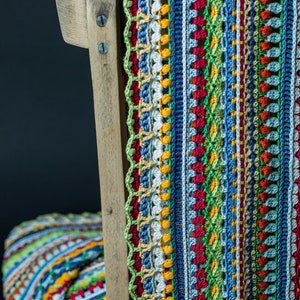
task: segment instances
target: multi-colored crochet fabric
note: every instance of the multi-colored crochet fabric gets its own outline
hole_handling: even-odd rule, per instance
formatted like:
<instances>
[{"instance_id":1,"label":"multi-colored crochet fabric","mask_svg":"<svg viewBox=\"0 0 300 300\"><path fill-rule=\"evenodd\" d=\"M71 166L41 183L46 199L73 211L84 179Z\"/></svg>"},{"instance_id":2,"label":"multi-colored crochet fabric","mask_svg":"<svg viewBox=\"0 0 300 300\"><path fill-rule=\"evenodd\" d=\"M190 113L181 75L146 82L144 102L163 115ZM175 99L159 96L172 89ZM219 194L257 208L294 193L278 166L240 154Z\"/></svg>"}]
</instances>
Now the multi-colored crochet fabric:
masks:
<instances>
[{"instance_id":1,"label":"multi-colored crochet fabric","mask_svg":"<svg viewBox=\"0 0 300 300\"><path fill-rule=\"evenodd\" d=\"M103 241L101 217L99 214L85 214L81 215L65 215L55 214L42 216L33 221L25 222L13 229L6 241L4 259L2 268L3 276L4 297L8 300L54 300L67 299L71 300L88 299L106 300L105 270L103 258Z\"/></svg>"},{"instance_id":2,"label":"multi-colored crochet fabric","mask_svg":"<svg viewBox=\"0 0 300 300\"><path fill-rule=\"evenodd\" d=\"M126 180L129 196L126 208L127 220L126 237L129 249L128 264L130 275L129 291L132 299L196 299L252 299L267 300L300 299L300 176L299 172L300 110L300 0L125 0L124 5L127 21L125 36L127 51L124 64L128 77L126 96L129 107L128 124L130 135L127 150L130 167Z\"/></svg>"}]
</instances>

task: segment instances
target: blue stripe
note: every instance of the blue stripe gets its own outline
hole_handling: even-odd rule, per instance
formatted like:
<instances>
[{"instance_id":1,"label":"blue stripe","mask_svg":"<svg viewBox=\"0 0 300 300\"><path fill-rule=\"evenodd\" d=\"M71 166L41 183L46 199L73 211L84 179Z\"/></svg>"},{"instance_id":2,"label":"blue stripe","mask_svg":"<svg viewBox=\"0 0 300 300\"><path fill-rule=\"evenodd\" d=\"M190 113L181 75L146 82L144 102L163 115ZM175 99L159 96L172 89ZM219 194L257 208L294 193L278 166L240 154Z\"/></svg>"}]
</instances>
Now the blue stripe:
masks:
<instances>
[{"instance_id":1,"label":"blue stripe","mask_svg":"<svg viewBox=\"0 0 300 300\"><path fill-rule=\"evenodd\" d=\"M293 8L293 0L286 0L284 3L284 16L282 32L282 64L281 91L280 132L280 137L281 141L280 145L281 159L280 185L279 192L279 205L278 210L279 214L278 223L278 274L277 297L281 299L285 299L290 296L285 294L286 287L288 283L287 279L287 256L288 218L288 208L290 204L288 202L288 196L290 181L289 175L291 154L290 143L291 119L290 121L291 98L290 90L291 91L292 64L293 36L294 15Z\"/></svg>"},{"instance_id":2,"label":"blue stripe","mask_svg":"<svg viewBox=\"0 0 300 300\"><path fill-rule=\"evenodd\" d=\"M148 30L149 24L145 23L139 26L137 35L139 40L141 44L149 44L149 35ZM140 57L138 62L139 68L144 74L150 74L149 59L149 53L143 53ZM148 244L151 240L151 235L150 224L146 224L142 226L139 234L139 238L143 244ZM149 197L143 197L140 204L139 209L140 213L146 218L150 216L151 205ZM151 125L151 117L149 112L142 112L140 120L140 125L142 129L148 132L152 130ZM150 103L150 85L147 81L140 87L139 95L143 102ZM150 172L148 168L140 174L140 184L145 188L150 188L151 184ZM154 291L154 285L153 276L149 276L143 280L143 288L146 294L152 294ZM151 251L145 251L142 256L141 261L142 265L147 269L152 269L153 265L152 260ZM143 141L141 151L141 156L146 160L150 160L151 149L151 145L150 141ZM148 0L139 0L138 5L141 10L145 15L149 14L149 5Z\"/></svg>"},{"instance_id":3,"label":"blue stripe","mask_svg":"<svg viewBox=\"0 0 300 300\"><path fill-rule=\"evenodd\" d=\"M182 253L183 255L183 243L182 220L182 179L181 175L182 171L182 133L184 124L183 123L183 94L182 90L183 86L183 76L182 72L183 68L182 59L182 42L183 38L182 33L182 0L171 0L171 36L172 58L172 112L172 168L171 183L173 199L172 198L171 210L173 245L174 250L173 254L174 270L175 299L185 299L184 288L184 271Z\"/></svg>"}]
</instances>

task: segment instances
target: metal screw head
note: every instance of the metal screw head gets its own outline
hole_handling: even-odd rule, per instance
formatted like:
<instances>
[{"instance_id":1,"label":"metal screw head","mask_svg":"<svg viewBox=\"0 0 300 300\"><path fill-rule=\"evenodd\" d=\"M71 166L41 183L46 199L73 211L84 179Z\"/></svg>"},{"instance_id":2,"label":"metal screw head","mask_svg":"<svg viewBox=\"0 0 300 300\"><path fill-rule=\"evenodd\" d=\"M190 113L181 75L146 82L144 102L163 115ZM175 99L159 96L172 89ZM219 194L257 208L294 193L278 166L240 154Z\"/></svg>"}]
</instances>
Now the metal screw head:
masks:
<instances>
[{"instance_id":1,"label":"metal screw head","mask_svg":"<svg viewBox=\"0 0 300 300\"><path fill-rule=\"evenodd\" d=\"M101 43L98 45L98 49L101 54L107 54L108 52L108 44L106 43Z\"/></svg>"},{"instance_id":2,"label":"metal screw head","mask_svg":"<svg viewBox=\"0 0 300 300\"><path fill-rule=\"evenodd\" d=\"M106 15L99 15L96 20L98 26L100 27L104 27L106 24L108 19Z\"/></svg>"}]
</instances>

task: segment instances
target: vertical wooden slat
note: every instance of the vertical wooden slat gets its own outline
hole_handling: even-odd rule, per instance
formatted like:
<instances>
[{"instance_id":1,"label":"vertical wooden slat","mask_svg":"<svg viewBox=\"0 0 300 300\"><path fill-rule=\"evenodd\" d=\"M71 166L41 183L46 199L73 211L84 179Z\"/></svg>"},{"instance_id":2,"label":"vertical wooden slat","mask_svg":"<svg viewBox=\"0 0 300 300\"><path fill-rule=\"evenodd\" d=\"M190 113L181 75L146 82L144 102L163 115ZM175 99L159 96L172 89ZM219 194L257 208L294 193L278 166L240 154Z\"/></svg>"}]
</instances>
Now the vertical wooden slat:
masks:
<instances>
[{"instance_id":1,"label":"vertical wooden slat","mask_svg":"<svg viewBox=\"0 0 300 300\"><path fill-rule=\"evenodd\" d=\"M121 0L56 0L60 23L64 39L68 43L81 47L89 48L94 97L94 105L97 141L101 199L103 222L105 266L106 270L107 300L128 300L128 274L126 265L127 249L124 237L125 221L125 213L124 209L125 203L124 172L124 153L126 136L125 104L122 79L119 43L122 35L118 23L120 19L118 15ZM107 18L107 24L101 28L96 24L96 17L104 14ZM99 53L98 46L101 42L108 45L108 52L104 54Z\"/></svg>"},{"instance_id":2,"label":"vertical wooden slat","mask_svg":"<svg viewBox=\"0 0 300 300\"><path fill-rule=\"evenodd\" d=\"M107 300L128 300L128 274L126 265L127 247L124 239L125 217L124 206L125 200L124 181L122 157L121 127L127 126L125 120L120 121L120 108L118 52L117 43L117 2L110 0L105 1L91 0L87 0L87 23L92 77L93 83L95 116L97 139L101 197L103 220L104 242L105 247L104 251L106 268ZM96 22L97 15L103 15L107 16L107 24L103 27L99 27ZM108 47L108 52L102 55L97 48L100 43L106 43Z\"/></svg>"}]
</instances>

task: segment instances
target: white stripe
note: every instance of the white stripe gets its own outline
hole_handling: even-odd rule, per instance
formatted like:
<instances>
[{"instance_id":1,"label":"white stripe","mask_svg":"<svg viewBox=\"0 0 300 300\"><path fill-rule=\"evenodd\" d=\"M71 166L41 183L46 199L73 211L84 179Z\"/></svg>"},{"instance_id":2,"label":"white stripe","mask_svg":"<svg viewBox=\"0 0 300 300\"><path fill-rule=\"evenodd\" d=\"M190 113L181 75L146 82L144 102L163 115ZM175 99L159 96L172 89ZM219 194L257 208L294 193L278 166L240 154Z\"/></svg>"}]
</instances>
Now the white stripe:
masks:
<instances>
[{"instance_id":1,"label":"white stripe","mask_svg":"<svg viewBox=\"0 0 300 300\"><path fill-rule=\"evenodd\" d=\"M182 221L183 243L183 247L184 251L183 255L184 265L184 282L185 288L184 295L189 295L189 290L188 279L189 277L187 257L188 249L187 250L188 245L187 236L186 237L187 231L186 220L187 212L185 209L187 204L186 189L186 147L187 125L188 127L187 120L187 110L185 105L187 104L187 70L186 72L187 65L186 50L187 52L186 46L187 48L186 41L187 36L186 27L186 10L188 9L186 0L183 0L182 3L182 18L183 22L182 27L182 33L183 39L182 43L183 55L183 112L183 120L182 151L182 196Z\"/></svg>"},{"instance_id":2,"label":"white stripe","mask_svg":"<svg viewBox=\"0 0 300 300\"><path fill-rule=\"evenodd\" d=\"M158 43L161 38L161 27L158 22L157 14L162 5L160 0L155 0L151 3L149 3L149 7L151 7L151 12L152 18L149 24L149 33L152 49L150 56L150 68L152 77L151 88L151 102L154 108L151 113L151 119L153 123L153 129L154 136L151 140L151 154L154 164L150 171L152 183L151 206L151 216L152 220L151 225L151 234L153 241L152 255L153 259L153 266L155 270L155 274L153 282L154 286L154 291L153 293L158 300L164 297L163 290L164 292L166 286L164 278L161 272L163 263L165 259L164 254L160 246L160 240L162 237L162 228L160 224L161 218L159 215L163 208L162 201L159 197L159 187L162 182L162 174L159 168L160 165L159 160L163 153L163 145L159 137L159 132L163 124L163 118L159 111L160 106L159 102L163 95L163 89L160 83L161 76L159 74L163 65L161 56L158 52Z\"/></svg>"}]
</instances>

